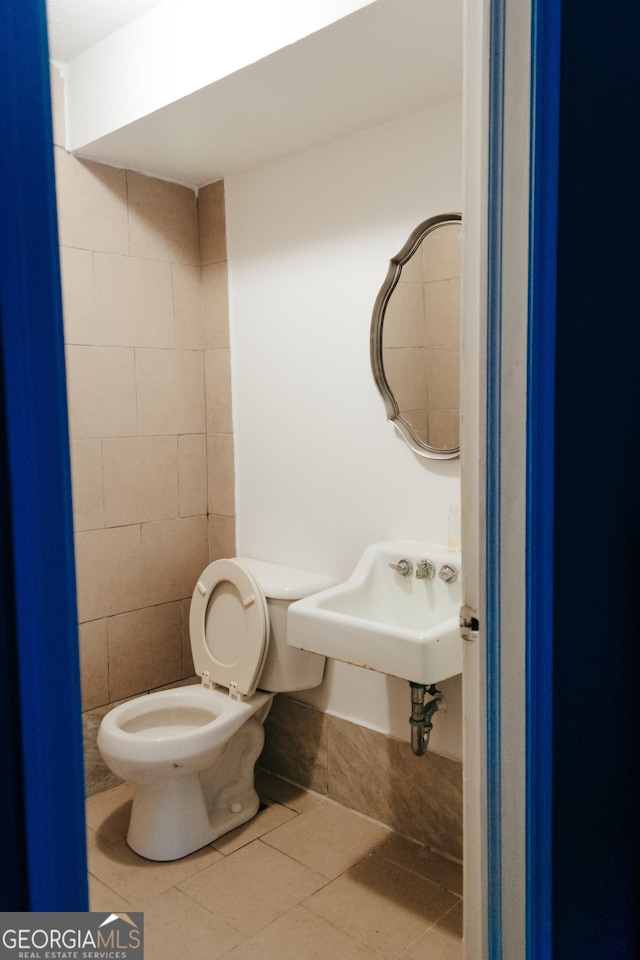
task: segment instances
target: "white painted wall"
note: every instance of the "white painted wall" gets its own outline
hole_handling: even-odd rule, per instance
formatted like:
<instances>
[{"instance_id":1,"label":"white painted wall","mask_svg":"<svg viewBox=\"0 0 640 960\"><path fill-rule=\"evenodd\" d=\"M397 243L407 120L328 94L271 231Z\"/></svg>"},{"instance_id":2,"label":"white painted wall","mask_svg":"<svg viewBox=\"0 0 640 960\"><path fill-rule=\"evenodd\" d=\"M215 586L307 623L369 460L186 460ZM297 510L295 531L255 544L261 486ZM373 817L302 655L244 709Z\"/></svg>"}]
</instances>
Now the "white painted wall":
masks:
<instances>
[{"instance_id":1,"label":"white painted wall","mask_svg":"<svg viewBox=\"0 0 640 960\"><path fill-rule=\"evenodd\" d=\"M412 453L388 422L370 371L369 334L372 306L392 258L418 223L432 215L461 209L462 122L460 100L455 100L226 179L227 223L232 347L238 553L326 572L338 581L347 577L368 542L396 537L446 544L448 504L459 498L459 461L425 460ZM321 709L408 740L409 688L405 682L333 661L320 688L299 696ZM456 677L442 684L450 710L436 716L430 750L461 758L461 683Z\"/></svg>"}]
</instances>

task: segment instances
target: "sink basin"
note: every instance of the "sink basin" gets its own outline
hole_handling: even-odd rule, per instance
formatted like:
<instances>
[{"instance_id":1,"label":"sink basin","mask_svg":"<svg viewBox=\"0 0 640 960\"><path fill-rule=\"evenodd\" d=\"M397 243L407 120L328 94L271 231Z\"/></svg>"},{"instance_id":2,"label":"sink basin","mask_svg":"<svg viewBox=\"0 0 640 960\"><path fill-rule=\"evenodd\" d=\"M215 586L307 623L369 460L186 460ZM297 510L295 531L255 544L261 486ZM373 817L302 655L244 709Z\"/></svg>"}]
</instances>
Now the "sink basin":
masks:
<instances>
[{"instance_id":1,"label":"sink basin","mask_svg":"<svg viewBox=\"0 0 640 960\"><path fill-rule=\"evenodd\" d=\"M422 684L432 684L462 672L462 641L459 630L459 611L461 603L460 575L450 584L438 577L442 566L449 563L461 572L461 554L448 552L444 547L413 541L391 540L368 545L348 581L290 604L288 613L287 640L291 646ZM431 560L437 570L432 580L416 578L417 564L423 560ZM403 559L411 561L414 570L405 577L389 566Z\"/></svg>"}]
</instances>

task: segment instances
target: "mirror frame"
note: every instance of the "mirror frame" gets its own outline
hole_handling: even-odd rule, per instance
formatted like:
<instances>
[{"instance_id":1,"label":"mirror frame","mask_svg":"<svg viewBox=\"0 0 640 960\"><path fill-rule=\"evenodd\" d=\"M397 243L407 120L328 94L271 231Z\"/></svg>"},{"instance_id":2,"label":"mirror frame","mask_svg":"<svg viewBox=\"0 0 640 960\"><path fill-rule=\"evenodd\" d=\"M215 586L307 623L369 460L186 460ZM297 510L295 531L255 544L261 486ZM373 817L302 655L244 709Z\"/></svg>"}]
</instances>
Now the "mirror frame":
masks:
<instances>
[{"instance_id":1,"label":"mirror frame","mask_svg":"<svg viewBox=\"0 0 640 960\"><path fill-rule=\"evenodd\" d=\"M420 224L411 234L409 238L398 254L390 260L388 273L375 301L371 322L370 345L371 366L374 380L384 402L388 419L412 450L420 456L436 459L452 459L459 456L461 448L441 449L430 446L418 438L410 425L402 416L396 400L391 390L384 371L382 343L382 338L385 312L389 299L399 280L404 266L411 258L427 235L442 226L452 223L461 223L463 217L458 213L448 213L431 217Z\"/></svg>"}]
</instances>

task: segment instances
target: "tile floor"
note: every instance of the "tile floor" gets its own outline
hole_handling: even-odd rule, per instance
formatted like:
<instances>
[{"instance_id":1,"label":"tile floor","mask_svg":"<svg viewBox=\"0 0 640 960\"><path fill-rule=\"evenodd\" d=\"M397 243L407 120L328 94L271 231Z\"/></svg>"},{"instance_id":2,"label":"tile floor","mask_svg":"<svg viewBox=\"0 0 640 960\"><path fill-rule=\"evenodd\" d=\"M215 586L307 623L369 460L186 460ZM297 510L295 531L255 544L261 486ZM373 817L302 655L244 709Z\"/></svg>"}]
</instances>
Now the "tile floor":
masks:
<instances>
[{"instance_id":1,"label":"tile floor","mask_svg":"<svg viewBox=\"0 0 640 960\"><path fill-rule=\"evenodd\" d=\"M253 820L182 860L158 864L140 858L128 848L125 838L132 792L126 783L90 797L87 803L90 909L113 912L143 911L145 923L145 960L326 960L397 960L462 960L462 866L397 835L385 827L314 793L306 792L268 775L258 774L258 787L264 806Z\"/></svg>"}]
</instances>

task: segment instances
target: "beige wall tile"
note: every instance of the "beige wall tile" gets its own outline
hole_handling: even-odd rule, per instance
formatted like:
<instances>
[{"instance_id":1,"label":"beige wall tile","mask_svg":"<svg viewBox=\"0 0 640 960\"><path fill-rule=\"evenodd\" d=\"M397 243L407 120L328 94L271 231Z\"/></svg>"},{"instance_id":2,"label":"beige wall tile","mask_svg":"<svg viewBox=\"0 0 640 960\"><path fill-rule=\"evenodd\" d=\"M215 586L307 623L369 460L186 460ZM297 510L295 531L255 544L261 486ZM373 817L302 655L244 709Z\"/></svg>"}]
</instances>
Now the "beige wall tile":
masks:
<instances>
[{"instance_id":1,"label":"beige wall tile","mask_svg":"<svg viewBox=\"0 0 640 960\"><path fill-rule=\"evenodd\" d=\"M127 176L131 256L200 265L196 195L192 189L182 185L146 176L129 170Z\"/></svg>"},{"instance_id":2,"label":"beige wall tile","mask_svg":"<svg viewBox=\"0 0 640 960\"><path fill-rule=\"evenodd\" d=\"M412 838L456 859L462 859L462 764L430 751L421 758L413 756L409 744L334 716L326 716L329 796L336 801L388 825L402 835Z\"/></svg>"},{"instance_id":3,"label":"beige wall tile","mask_svg":"<svg viewBox=\"0 0 640 960\"><path fill-rule=\"evenodd\" d=\"M58 146L54 149L60 245L98 251L129 254L129 236L125 171L89 161L76 159Z\"/></svg>"},{"instance_id":4,"label":"beige wall tile","mask_svg":"<svg viewBox=\"0 0 640 960\"><path fill-rule=\"evenodd\" d=\"M50 62L49 66L50 70L50 80L52 115L52 123L53 141L54 145L64 147L65 141L64 91L64 86L62 77L59 69L54 63Z\"/></svg>"},{"instance_id":5,"label":"beige wall tile","mask_svg":"<svg viewBox=\"0 0 640 960\"><path fill-rule=\"evenodd\" d=\"M108 622L109 682L111 702L180 679L182 675L182 634L180 603L168 603L111 617Z\"/></svg>"},{"instance_id":6,"label":"beige wall tile","mask_svg":"<svg viewBox=\"0 0 640 960\"><path fill-rule=\"evenodd\" d=\"M412 257L401 267L401 277L400 282L413 283L420 283L424 280L421 246L414 252Z\"/></svg>"},{"instance_id":7,"label":"beige wall tile","mask_svg":"<svg viewBox=\"0 0 640 960\"><path fill-rule=\"evenodd\" d=\"M460 447L460 408L452 411L453 425L453 446Z\"/></svg>"},{"instance_id":8,"label":"beige wall tile","mask_svg":"<svg viewBox=\"0 0 640 960\"><path fill-rule=\"evenodd\" d=\"M85 791L87 796L106 790L122 783L120 779L108 769L97 747L97 736L102 719L111 708L108 703L83 712L82 717Z\"/></svg>"},{"instance_id":9,"label":"beige wall tile","mask_svg":"<svg viewBox=\"0 0 640 960\"><path fill-rule=\"evenodd\" d=\"M383 356L385 372L389 385L401 411L425 408L427 404L427 385L425 355L425 349L418 347L410 347L385 350Z\"/></svg>"},{"instance_id":10,"label":"beige wall tile","mask_svg":"<svg viewBox=\"0 0 640 960\"><path fill-rule=\"evenodd\" d=\"M105 522L107 526L122 526L148 521L173 518L178 515L178 446L176 437L136 437L119 439L107 439L103 440Z\"/></svg>"},{"instance_id":11,"label":"beige wall tile","mask_svg":"<svg viewBox=\"0 0 640 960\"><path fill-rule=\"evenodd\" d=\"M450 331L449 342L453 344L459 344L461 333L461 279L452 279L448 282L449 298L449 303Z\"/></svg>"},{"instance_id":12,"label":"beige wall tile","mask_svg":"<svg viewBox=\"0 0 640 960\"><path fill-rule=\"evenodd\" d=\"M208 499L209 513L218 515L231 517L235 515L235 481L233 436L229 434L209 434L207 438L208 488Z\"/></svg>"},{"instance_id":13,"label":"beige wall tile","mask_svg":"<svg viewBox=\"0 0 640 960\"><path fill-rule=\"evenodd\" d=\"M441 345L450 343L450 314L449 281L434 281L424 284L425 314L425 345Z\"/></svg>"},{"instance_id":14,"label":"beige wall tile","mask_svg":"<svg viewBox=\"0 0 640 960\"><path fill-rule=\"evenodd\" d=\"M79 637L82 701L83 711L109 702L107 635L107 623L106 619L102 619L81 624L79 628Z\"/></svg>"},{"instance_id":15,"label":"beige wall tile","mask_svg":"<svg viewBox=\"0 0 640 960\"><path fill-rule=\"evenodd\" d=\"M206 415L207 431L212 434L233 433L232 408L231 367L230 349L221 350L207 350L205 360L207 411Z\"/></svg>"},{"instance_id":16,"label":"beige wall tile","mask_svg":"<svg viewBox=\"0 0 640 960\"><path fill-rule=\"evenodd\" d=\"M100 339L97 316L93 255L92 251L60 247L60 261L65 342L69 344L100 344Z\"/></svg>"},{"instance_id":17,"label":"beige wall tile","mask_svg":"<svg viewBox=\"0 0 640 960\"><path fill-rule=\"evenodd\" d=\"M320 711L282 696L276 696L269 714L265 722L265 746L260 761L263 768L325 795L328 791L328 784L326 715Z\"/></svg>"},{"instance_id":18,"label":"beige wall tile","mask_svg":"<svg viewBox=\"0 0 640 960\"><path fill-rule=\"evenodd\" d=\"M421 410L402 410L402 416L412 428L418 437L433 445L429 435L429 412L426 408Z\"/></svg>"},{"instance_id":19,"label":"beige wall tile","mask_svg":"<svg viewBox=\"0 0 640 960\"><path fill-rule=\"evenodd\" d=\"M76 534L76 554L78 609L80 623L140 608L142 604L142 560L140 526L132 526L80 532Z\"/></svg>"},{"instance_id":20,"label":"beige wall tile","mask_svg":"<svg viewBox=\"0 0 640 960\"><path fill-rule=\"evenodd\" d=\"M424 346L425 338L423 284L400 282L396 287L388 302L384 317L383 334L383 348Z\"/></svg>"},{"instance_id":21,"label":"beige wall tile","mask_svg":"<svg viewBox=\"0 0 640 960\"><path fill-rule=\"evenodd\" d=\"M95 259L96 293L98 320L102 343L110 345L170 348L175 345L171 264L152 260L96 253Z\"/></svg>"},{"instance_id":22,"label":"beige wall tile","mask_svg":"<svg viewBox=\"0 0 640 960\"><path fill-rule=\"evenodd\" d=\"M136 400L134 355L133 350L124 348L71 345L66 350L70 432L72 439L131 436L137 434Z\"/></svg>"},{"instance_id":23,"label":"beige wall tile","mask_svg":"<svg viewBox=\"0 0 640 960\"><path fill-rule=\"evenodd\" d=\"M202 268L202 304L205 344L208 349L220 349L229 347L229 314L228 291L228 271L226 261L207 265Z\"/></svg>"},{"instance_id":24,"label":"beige wall tile","mask_svg":"<svg viewBox=\"0 0 640 960\"><path fill-rule=\"evenodd\" d=\"M265 746L259 762L262 769L323 794L343 805L383 824L398 832L458 860L462 858L462 764L429 751L423 758L416 758L411 752L410 745L295 701L283 695L277 695L265 724ZM428 877L425 869L418 869L406 862L406 851L392 849L386 855L384 846L378 853Z\"/></svg>"},{"instance_id":25,"label":"beige wall tile","mask_svg":"<svg viewBox=\"0 0 640 960\"><path fill-rule=\"evenodd\" d=\"M185 680L194 676L195 672L191 647L191 643L189 619L191 599L182 599L181 604L182 630L182 675Z\"/></svg>"},{"instance_id":26,"label":"beige wall tile","mask_svg":"<svg viewBox=\"0 0 640 960\"><path fill-rule=\"evenodd\" d=\"M202 265L227 260L225 217L224 182L221 180L200 188L198 195L198 212L200 236L200 252Z\"/></svg>"},{"instance_id":27,"label":"beige wall tile","mask_svg":"<svg viewBox=\"0 0 640 960\"><path fill-rule=\"evenodd\" d=\"M236 556L235 526L235 517L220 516L209 514L208 520L209 536L209 561Z\"/></svg>"},{"instance_id":28,"label":"beige wall tile","mask_svg":"<svg viewBox=\"0 0 640 960\"><path fill-rule=\"evenodd\" d=\"M137 349L136 362L139 433L145 435L190 434L205 432L205 392L204 359L202 351L153 350Z\"/></svg>"},{"instance_id":29,"label":"beige wall tile","mask_svg":"<svg viewBox=\"0 0 640 960\"><path fill-rule=\"evenodd\" d=\"M143 606L164 603L191 597L197 579L208 562L207 517L203 516L147 523L142 526Z\"/></svg>"},{"instance_id":30,"label":"beige wall tile","mask_svg":"<svg viewBox=\"0 0 640 960\"><path fill-rule=\"evenodd\" d=\"M425 238L421 246L423 258L423 270L425 282L461 277L461 241L462 233L460 223L443 226L434 230Z\"/></svg>"},{"instance_id":31,"label":"beige wall tile","mask_svg":"<svg viewBox=\"0 0 640 960\"><path fill-rule=\"evenodd\" d=\"M430 410L437 408L451 408L459 405L460 370L460 363L459 350L455 347L431 347L426 350L429 406Z\"/></svg>"},{"instance_id":32,"label":"beige wall tile","mask_svg":"<svg viewBox=\"0 0 640 960\"><path fill-rule=\"evenodd\" d=\"M436 409L429 411L428 422L428 433L430 445L441 449L454 447L458 445L459 441L459 431L457 428L457 421L459 418L459 410L445 409Z\"/></svg>"},{"instance_id":33,"label":"beige wall tile","mask_svg":"<svg viewBox=\"0 0 640 960\"><path fill-rule=\"evenodd\" d=\"M184 436L178 437L179 471L179 513L180 517L203 515L207 514L207 474L206 451L206 438L205 434Z\"/></svg>"},{"instance_id":34,"label":"beige wall tile","mask_svg":"<svg viewBox=\"0 0 640 960\"><path fill-rule=\"evenodd\" d=\"M263 801L275 801L298 813L302 813L325 801L323 797L265 771L257 767L255 781L256 789Z\"/></svg>"},{"instance_id":35,"label":"beige wall tile","mask_svg":"<svg viewBox=\"0 0 640 960\"><path fill-rule=\"evenodd\" d=\"M74 529L78 531L104 527L104 504L102 450L102 440L77 440L70 443L71 458Z\"/></svg>"},{"instance_id":36,"label":"beige wall tile","mask_svg":"<svg viewBox=\"0 0 640 960\"><path fill-rule=\"evenodd\" d=\"M202 311L201 271L199 267L186 264L172 264L173 294L175 329L175 344L177 348L195 350L204 348L204 333Z\"/></svg>"}]
</instances>

